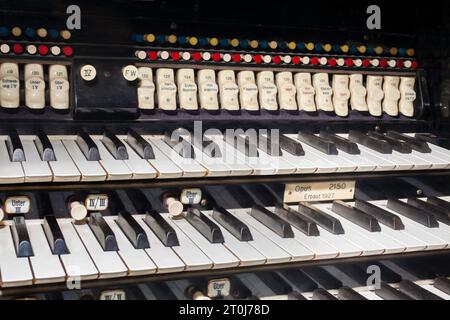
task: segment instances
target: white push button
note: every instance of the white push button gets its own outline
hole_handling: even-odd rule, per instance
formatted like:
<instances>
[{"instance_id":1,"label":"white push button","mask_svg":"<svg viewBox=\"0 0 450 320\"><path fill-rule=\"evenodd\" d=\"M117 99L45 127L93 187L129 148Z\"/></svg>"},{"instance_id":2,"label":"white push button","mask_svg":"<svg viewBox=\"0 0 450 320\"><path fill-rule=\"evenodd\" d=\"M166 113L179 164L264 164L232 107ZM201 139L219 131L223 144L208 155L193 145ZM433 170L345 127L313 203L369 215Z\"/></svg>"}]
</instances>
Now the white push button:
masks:
<instances>
[{"instance_id":1,"label":"white push button","mask_svg":"<svg viewBox=\"0 0 450 320\"><path fill-rule=\"evenodd\" d=\"M158 108L165 110L176 110L177 105L176 104L176 96L177 88L174 81L174 73L173 69L161 68L156 71L157 92Z\"/></svg>"},{"instance_id":2,"label":"white push button","mask_svg":"<svg viewBox=\"0 0 450 320\"><path fill-rule=\"evenodd\" d=\"M333 95L332 89L329 84L329 78L327 73L318 73L313 75L313 86L315 90L316 95L315 96L315 100L317 109L329 112L334 110L332 100L332 93Z\"/></svg>"},{"instance_id":3,"label":"white push button","mask_svg":"<svg viewBox=\"0 0 450 320\"><path fill-rule=\"evenodd\" d=\"M63 65L51 65L49 68L49 73L50 95L50 104L52 108L59 109L69 109L69 90L70 86L68 80L67 68Z\"/></svg>"},{"instance_id":4,"label":"white push button","mask_svg":"<svg viewBox=\"0 0 450 320\"><path fill-rule=\"evenodd\" d=\"M179 69L177 72L177 82L179 98L180 108L188 110L198 110L197 93L197 86L195 82L195 75L193 69Z\"/></svg>"},{"instance_id":5,"label":"white push button","mask_svg":"<svg viewBox=\"0 0 450 320\"><path fill-rule=\"evenodd\" d=\"M202 109L211 110L219 110L218 95L219 90L216 81L215 71L210 69L203 69L198 71L197 76L199 90L200 106Z\"/></svg>"},{"instance_id":6,"label":"white push button","mask_svg":"<svg viewBox=\"0 0 450 320\"><path fill-rule=\"evenodd\" d=\"M230 70L223 70L218 72L218 81L220 98L221 108L232 111L233 110L239 110L239 106L238 95L239 90L236 82L235 75L234 71Z\"/></svg>"},{"instance_id":7,"label":"white push button","mask_svg":"<svg viewBox=\"0 0 450 320\"><path fill-rule=\"evenodd\" d=\"M128 65L124 67L123 66L122 71L123 77L128 81L135 81L138 77L138 68L133 65Z\"/></svg>"},{"instance_id":8,"label":"white push button","mask_svg":"<svg viewBox=\"0 0 450 320\"><path fill-rule=\"evenodd\" d=\"M352 110L356 110L359 111L364 112L368 111L368 108L366 100L367 91L363 84L363 74L351 74L350 77L350 82L349 86L350 90L350 102Z\"/></svg>"},{"instance_id":9,"label":"white push button","mask_svg":"<svg viewBox=\"0 0 450 320\"><path fill-rule=\"evenodd\" d=\"M88 211L86 207L84 205L77 201L72 201L69 206L70 212L71 217L76 221L83 221L86 217L88 213Z\"/></svg>"},{"instance_id":10,"label":"white push button","mask_svg":"<svg viewBox=\"0 0 450 320\"><path fill-rule=\"evenodd\" d=\"M154 109L154 98L155 86L153 80L152 69L147 67L139 67L138 70L138 79L140 80L137 91L138 93L138 109Z\"/></svg>"},{"instance_id":11,"label":"white push button","mask_svg":"<svg viewBox=\"0 0 450 320\"><path fill-rule=\"evenodd\" d=\"M90 65L85 65L81 67L80 71L80 75L83 80L87 81L91 81L95 79L96 75L96 69L94 66Z\"/></svg>"},{"instance_id":12,"label":"white push button","mask_svg":"<svg viewBox=\"0 0 450 320\"><path fill-rule=\"evenodd\" d=\"M240 95L239 96L241 107L242 109L250 111L256 111L259 109L258 100L258 88L256 85L254 71L240 71L238 74L237 80L239 88Z\"/></svg>"},{"instance_id":13,"label":"white push button","mask_svg":"<svg viewBox=\"0 0 450 320\"><path fill-rule=\"evenodd\" d=\"M350 92L348 88L349 86L349 79L348 75L338 75L334 74L333 77L333 81L332 85L333 91L333 102L334 108L336 115L344 117L348 115L348 101L350 97Z\"/></svg>"},{"instance_id":14,"label":"white push button","mask_svg":"<svg viewBox=\"0 0 450 320\"><path fill-rule=\"evenodd\" d=\"M398 90L399 86L400 78L393 76L385 76L384 79L383 89L384 93L384 99L382 105L384 112L391 116L398 116L398 102L400 98L400 91Z\"/></svg>"},{"instance_id":15,"label":"white push button","mask_svg":"<svg viewBox=\"0 0 450 320\"><path fill-rule=\"evenodd\" d=\"M20 99L20 91L19 72L18 65L14 63L4 63L0 65L0 106L6 108L15 108L19 107Z\"/></svg>"},{"instance_id":16,"label":"white push button","mask_svg":"<svg viewBox=\"0 0 450 320\"><path fill-rule=\"evenodd\" d=\"M381 102L384 96L384 93L382 89L383 77L381 76L376 76L368 75L367 78L366 89L367 87L367 102L369 113L373 116L381 116L382 110Z\"/></svg>"},{"instance_id":17,"label":"white push button","mask_svg":"<svg viewBox=\"0 0 450 320\"><path fill-rule=\"evenodd\" d=\"M7 214L27 214L30 210L31 206L31 202L29 197L25 196L12 196L14 197L9 197L5 199L4 209Z\"/></svg>"},{"instance_id":18,"label":"white push button","mask_svg":"<svg viewBox=\"0 0 450 320\"><path fill-rule=\"evenodd\" d=\"M296 95L296 88L294 85L292 72L281 72L276 74L276 83L278 91L278 101L281 109L290 110L297 110Z\"/></svg>"},{"instance_id":19,"label":"white push button","mask_svg":"<svg viewBox=\"0 0 450 320\"><path fill-rule=\"evenodd\" d=\"M414 102L416 98L416 94L414 89L415 81L415 77L401 77L400 82L400 95L399 108L399 112L405 116L410 117L414 116Z\"/></svg>"},{"instance_id":20,"label":"white push button","mask_svg":"<svg viewBox=\"0 0 450 320\"><path fill-rule=\"evenodd\" d=\"M272 110L278 110L277 99L277 88L274 82L274 75L272 71L262 71L257 74L257 82L259 93L259 101L261 109Z\"/></svg>"},{"instance_id":21,"label":"white push button","mask_svg":"<svg viewBox=\"0 0 450 320\"><path fill-rule=\"evenodd\" d=\"M297 73L294 77L294 82L296 87L297 93L297 101L299 110L303 110L307 112L312 112L316 111L315 99L314 98L315 94L315 90L311 84L311 73Z\"/></svg>"},{"instance_id":22,"label":"white push button","mask_svg":"<svg viewBox=\"0 0 450 320\"><path fill-rule=\"evenodd\" d=\"M26 106L32 109L43 109L45 106L45 86L43 66L39 64L27 64L24 69L25 89L25 102Z\"/></svg>"}]
</instances>

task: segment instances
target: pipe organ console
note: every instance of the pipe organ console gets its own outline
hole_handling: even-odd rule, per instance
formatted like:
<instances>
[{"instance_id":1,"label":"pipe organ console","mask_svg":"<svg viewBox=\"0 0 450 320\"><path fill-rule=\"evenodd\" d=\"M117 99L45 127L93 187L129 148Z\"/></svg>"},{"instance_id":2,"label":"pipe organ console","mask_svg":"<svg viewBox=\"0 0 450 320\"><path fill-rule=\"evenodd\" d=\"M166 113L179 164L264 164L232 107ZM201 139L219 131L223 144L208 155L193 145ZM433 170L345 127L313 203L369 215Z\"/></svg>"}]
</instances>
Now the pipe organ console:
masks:
<instances>
[{"instance_id":1,"label":"pipe organ console","mask_svg":"<svg viewBox=\"0 0 450 320\"><path fill-rule=\"evenodd\" d=\"M0 290L1 299L202 300L221 299L356 300L450 299L450 158L448 96L448 48L432 55L424 42L428 24L412 25L410 31L397 32L386 7L386 29L371 31L350 17L367 14L360 4L351 9L333 6L329 9L349 23L343 27L337 19L318 22L308 15L309 3L300 13L284 0L270 13L259 9L260 18L244 5L239 12L224 7L222 18L210 20L222 11L201 0L190 8L160 0L101 3L84 1L80 4L81 28L69 28L66 2L4 2L0 4ZM379 269L379 278L371 284L369 275ZM410 20L435 18L411 13ZM277 15L272 24L268 16Z\"/></svg>"}]
</instances>

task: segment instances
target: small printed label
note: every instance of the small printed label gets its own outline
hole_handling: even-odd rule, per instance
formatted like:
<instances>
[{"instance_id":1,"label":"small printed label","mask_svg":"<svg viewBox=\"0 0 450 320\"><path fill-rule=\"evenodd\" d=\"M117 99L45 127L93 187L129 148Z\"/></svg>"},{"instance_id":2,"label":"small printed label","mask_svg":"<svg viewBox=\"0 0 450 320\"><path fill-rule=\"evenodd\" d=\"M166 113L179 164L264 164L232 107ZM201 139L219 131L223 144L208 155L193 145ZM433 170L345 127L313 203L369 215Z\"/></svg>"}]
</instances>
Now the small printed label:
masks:
<instances>
[{"instance_id":1,"label":"small printed label","mask_svg":"<svg viewBox=\"0 0 450 320\"><path fill-rule=\"evenodd\" d=\"M202 196L202 192L200 188L192 188L188 189L183 189L180 195L180 202L183 204L198 204L201 202Z\"/></svg>"},{"instance_id":2,"label":"small printed label","mask_svg":"<svg viewBox=\"0 0 450 320\"><path fill-rule=\"evenodd\" d=\"M214 279L209 281L208 284L207 290L207 294L209 298L214 298L228 296L230 293L230 281L227 277L222 279Z\"/></svg>"},{"instance_id":3,"label":"small printed label","mask_svg":"<svg viewBox=\"0 0 450 320\"><path fill-rule=\"evenodd\" d=\"M321 201L344 200L353 199L355 190L355 181L333 181L329 182L323 182L301 183L286 184L285 188L284 199L284 203L291 203L307 201Z\"/></svg>"},{"instance_id":4,"label":"small printed label","mask_svg":"<svg viewBox=\"0 0 450 320\"><path fill-rule=\"evenodd\" d=\"M116 289L118 290L112 290L102 291L100 294L100 300L126 300L126 295L125 291L121 289Z\"/></svg>"},{"instance_id":5,"label":"small printed label","mask_svg":"<svg viewBox=\"0 0 450 320\"><path fill-rule=\"evenodd\" d=\"M85 207L90 211L103 211L107 209L108 207L108 196L104 194L91 194L87 196L85 200Z\"/></svg>"},{"instance_id":6,"label":"small printed label","mask_svg":"<svg viewBox=\"0 0 450 320\"><path fill-rule=\"evenodd\" d=\"M25 196L16 196L14 197L10 197L6 198L4 207L7 214L27 214L30 210L31 206L31 202L29 197Z\"/></svg>"}]
</instances>

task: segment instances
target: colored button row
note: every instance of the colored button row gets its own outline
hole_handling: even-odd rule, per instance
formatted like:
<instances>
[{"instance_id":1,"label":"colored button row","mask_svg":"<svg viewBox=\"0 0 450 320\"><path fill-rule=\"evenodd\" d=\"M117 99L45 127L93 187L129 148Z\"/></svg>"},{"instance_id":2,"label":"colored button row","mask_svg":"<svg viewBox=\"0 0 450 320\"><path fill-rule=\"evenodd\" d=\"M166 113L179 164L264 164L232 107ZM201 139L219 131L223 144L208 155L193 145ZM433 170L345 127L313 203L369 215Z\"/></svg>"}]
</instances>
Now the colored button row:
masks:
<instances>
[{"instance_id":1,"label":"colored button row","mask_svg":"<svg viewBox=\"0 0 450 320\"><path fill-rule=\"evenodd\" d=\"M197 46L204 47L208 46L225 48L229 47L247 49L270 49L274 50L278 49L283 50L287 49L292 50L342 53L380 55L385 54L395 56L407 56L412 57L415 53L414 49L398 48L394 47L390 48L385 48L381 46L350 45L346 44L342 45L337 44L333 45L328 43L296 42L275 41L238 39L218 39L220 38L191 37L171 35L138 34L134 36L134 40L138 42L143 42L163 44L173 44Z\"/></svg>"},{"instance_id":2,"label":"colored button row","mask_svg":"<svg viewBox=\"0 0 450 320\"><path fill-rule=\"evenodd\" d=\"M11 53L18 54L26 54L33 55L37 54L43 56L49 55L58 56L62 54L65 56L69 57L73 55L73 48L69 46L60 47L58 46L36 45L33 44L25 45L18 43L11 45L4 43L0 45L0 53L5 54Z\"/></svg>"},{"instance_id":3,"label":"colored button row","mask_svg":"<svg viewBox=\"0 0 450 320\"><path fill-rule=\"evenodd\" d=\"M283 55L285 56L276 55L244 54L236 53L202 52L154 51L137 50L134 56L142 60L148 59L152 61L160 60L185 61L193 61L198 62L203 61L243 63L266 64L282 64L322 66L336 67L360 67L367 68L371 67L408 69L412 68L414 69L418 67L417 61L413 60L388 59L372 59L348 58L318 57Z\"/></svg>"},{"instance_id":4,"label":"colored button row","mask_svg":"<svg viewBox=\"0 0 450 320\"><path fill-rule=\"evenodd\" d=\"M20 37L24 35L28 38L47 38L56 39L61 38L64 40L69 40L73 34L68 30L61 30L40 28L34 29L36 28L27 27L23 30L21 27L15 26L10 29L6 27L0 27L0 37L6 37L10 35L10 34L15 37Z\"/></svg>"}]
</instances>

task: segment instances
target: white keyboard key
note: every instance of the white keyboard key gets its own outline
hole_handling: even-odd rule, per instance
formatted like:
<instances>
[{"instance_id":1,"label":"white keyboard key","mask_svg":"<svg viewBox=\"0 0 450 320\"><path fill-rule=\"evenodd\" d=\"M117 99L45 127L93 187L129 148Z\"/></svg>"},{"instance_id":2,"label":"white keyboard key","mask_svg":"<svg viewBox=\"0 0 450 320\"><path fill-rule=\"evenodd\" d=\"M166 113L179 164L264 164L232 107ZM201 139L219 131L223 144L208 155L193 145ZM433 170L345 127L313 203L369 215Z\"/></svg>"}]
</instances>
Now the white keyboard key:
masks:
<instances>
[{"instance_id":1,"label":"white keyboard key","mask_svg":"<svg viewBox=\"0 0 450 320\"><path fill-rule=\"evenodd\" d=\"M177 77L177 83L179 99L180 107L181 109L192 110L198 110L197 93L197 86L195 82L195 77L193 69L178 69L176 77Z\"/></svg>"},{"instance_id":2,"label":"white keyboard key","mask_svg":"<svg viewBox=\"0 0 450 320\"><path fill-rule=\"evenodd\" d=\"M325 111L330 112L334 111L332 100L333 91L329 83L329 77L327 73L317 73L312 76L313 85L315 92L315 102L318 110L322 110Z\"/></svg>"},{"instance_id":3,"label":"white keyboard key","mask_svg":"<svg viewBox=\"0 0 450 320\"><path fill-rule=\"evenodd\" d=\"M32 109L43 109L45 106L45 82L44 77L43 66L39 64L26 64L24 69L25 91L25 102L26 106Z\"/></svg>"},{"instance_id":4,"label":"white keyboard key","mask_svg":"<svg viewBox=\"0 0 450 320\"><path fill-rule=\"evenodd\" d=\"M178 272L184 271L186 267L184 263L170 247L166 247L146 224L143 220L144 216L142 215L133 215L135 219L144 230L146 233L150 244L150 248L145 249L146 252L155 264L157 268L157 273L161 273Z\"/></svg>"},{"instance_id":5,"label":"white keyboard key","mask_svg":"<svg viewBox=\"0 0 450 320\"><path fill-rule=\"evenodd\" d=\"M348 100L350 99L349 82L349 75L340 75L334 74L332 83L333 95L333 102L334 108L336 115L344 117L348 116L349 109L348 106Z\"/></svg>"},{"instance_id":6,"label":"white keyboard key","mask_svg":"<svg viewBox=\"0 0 450 320\"><path fill-rule=\"evenodd\" d=\"M249 71L240 71L237 76L237 81L239 88L239 98L240 104L242 109L250 111L256 111L259 109L258 98L258 88L256 85L254 73L253 71Z\"/></svg>"},{"instance_id":7,"label":"white keyboard key","mask_svg":"<svg viewBox=\"0 0 450 320\"><path fill-rule=\"evenodd\" d=\"M368 108L366 100L367 91L363 84L363 74L351 74L350 77L350 82L349 86L350 92L350 102L352 110L362 111L363 112L368 111Z\"/></svg>"},{"instance_id":8,"label":"white keyboard key","mask_svg":"<svg viewBox=\"0 0 450 320\"><path fill-rule=\"evenodd\" d=\"M6 146L5 138L0 138L0 184L19 183L23 183L25 179L25 176L20 162L11 162L8 150Z\"/></svg>"},{"instance_id":9,"label":"white keyboard key","mask_svg":"<svg viewBox=\"0 0 450 320\"><path fill-rule=\"evenodd\" d=\"M373 116L382 116L382 101L384 97L384 93L382 88L383 80L383 76L377 76L367 75L367 82L366 86L367 90L367 102L369 113Z\"/></svg>"},{"instance_id":10,"label":"white keyboard key","mask_svg":"<svg viewBox=\"0 0 450 320\"><path fill-rule=\"evenodd\" d=\"M274 75L272 71L262 71L257 74L257 83L259 94L259 104L262 110L263 109L269 110L273 111L278 109L277 96L277 88L274 81Z\"/></svg>"},{"instance_id":11,"label":"white keyboard key","mask_svg":"<svg viewBox=\"0 0 450 320\"><path fill-rule=\"evenodd\" d=\"M400 79L399 77L391 76L385 76L383 85L384 99L382 105L384 112L391 116L398 116L398 102L400 98L400 91L398 90Z\"/></svg>"},{"instance_id":12,"label":"white keyboard key","mask_svg":"<svg viewBox=\"0 0 450 320\"><path fill-rule=\"evenodd\" d=\"M50 168L53 173L53 182L77 182L81 180L81 175L75 164L68 153L61 140L48 137L51 143L55 154L56 161L52 161L48 162Z\"/></svg>"},{"instance_id":13,"label":"white keyboard key","mask_svg":"<svg viewBox=\"0 0 450 320\"><path fill-rule=\"evenodd\" d=\"M196 159L202 166L206 168L207 172L207 176L227 176L231 175L231 170L224 162L222 157L210 157L204 153L199 149L195 146L193 146Z\"/></svg>"},{"instance_id":14,"label":"white keyboard key","mask_svg":"<svg viewBox=\"0 0 450 320\"><path fill-rule=\"evenodd\" d=\"M49 68L49 75L50 97L50 104L52 108L62 110L69 108L69 91L70 85L68 79L67 69L65 65L50 65Z\"/></svg>"},{"instance_id":15,"label":"white keyboard key","mask_svg":"<svg viewBox=\"0 0 450 320\"><path fill-rule=\"evenodd\" d=\"M286 251L281 247L272 241L263 233L259 231L252 225L247 223L247 224L253 237L253 241L249 241L248 243L262 254L266 259L266 264L272 264L289 262L292 258L291 254ZM238 209L234 210L228 210L239 219L244 222L244 221L241 217L249 214L245 212L249 209Z\"/></svg>"},{"instance_id":16,"label":"white keyboard key","mask_svg":"<svg viewBox=\"0 0 450 320\"><path fill-rule=\"evenodd\" d=\"M107 173L107 180L124 180L132 178L133 174L126 164L125 164L123 160L116 160L110 152L106 148L101 141L101 137L91 136L92 140L94 141L97 146L100 156L101 160L99 162L103 168Z\"/></svg>"},{"instance_id":17,"label":"white keyboard key","mask_svg":"<svg viewBox=\"0 0 450 320\"><path fill-rule=\"evenodd\" d=\"M278 100L280 105L280 109L291 110L297 110L296 95L297 91L294 85L293 80L293 76L291 72L279 72L276 76L276 83L278 91Z\"/></svg>"},{"instance_id":18,"label":"white keyboard key","mask_svg":"<svg viewBox=\"0 0 450 320\"><path fill-rule=\"evenodd\" d=\"M415 81L415 77L400 77L400 85L399 89L400 89L399 112L403 115L409 117L413 117L414 113L414 102L416 99L416 94L414 89Z\"/></svg>"},{"instance_id":19,"label":"white keyboard key","mask_svg":"<svg viewBox=\"0 0 450 320\"><path fill-rule=\"evenodd\" d=\"M182 259L186 266L186 271L205 270L211 269L213 266L213 261L204 254L184 233L178 226L166 213L160 215L175 229L180 245L172 247L176 254Z\"/></svg>"},{"instance_id":20,"label":"white keyboard key","mask_svg":"<svg viewBox=\"0 0 450 320\"><path fill-rule=\"evenodd\" d=\"M163 137L154 136L149 138L153 145L154 145L163 153L170 159L181 169L183 173L183 177L201 177L205 176L207 172L205 168L198 163L195 159L181 157L178 153L173 150L168 144L163 141Z\"/></svg>"},{"instance_id":21,"label":"white keyboard key","mask_svg":"<svg viewBox=\"0 0 450 320\"><path fill-rule=\"evenodd\" d=\"M75 139L69 138L64 138L61 140L70 156L77 167L81 174L81 181L103 181L107 179L107 174L102 167L98 161L88 161L77 144Z\"/></svg>"},{"instance_id":22,"label":"white keyboard key","mask_svg":"<svg viewBox=\"0 0 450 320\"><path fill-rule=\"evenodd\" d=\"M126 136L117 136L122 141L126 148L128 153L129 159L123 161L133 174L132 179L152 179L157 176L157 172L147 160L141 158L126 142Z\"/></svg>"},{"instance_id":23,"label":"white keyboard key","mask_svg":"<svg viewBox=\"0 0 450 320\"><path fill-rule=\"evenodd\" d=\"M65 272L58 255L53 255L49 245L41 223L39 222L35 222L33 223L27 223L27 227L30 240L33 247L34 256L30 257L30 262L33 272L35 284L42 284L54 282L61 282L65 280L66 273Z\"/></svg>"},{"instance_id":24,"label":"white keyboard key","mask_svg":"<svg viewBox=\"0 0 450 320\"><path fill-rule=\"evenodd\" d=\"M233 70L222 70L218 72L218 82L220 98L220 105L222 109L231 110L229 111L239 110L239 102L238 97L239 89L236 83L235 74Z\"/></svg>"},{"instance_id":25,"label":"white keyboard key","mask_svg":"<svg viewBox=\"0 0 450 320\"><path fill-rule=\"evenodd\" d=\"M49 182L53 180L53 175L49 167L47 162L42 161L33 139L30 137L23 137L22 135L21 139L26 159L26 161L22 162L22 166L25 174L25 182Z\"/></svg>"},{"instance_id":26,"label":"white keyboard key","mask_svg":"<svg viewBox=\"0 0 450 320\"><path fill-rule=\"evenodd\" d=\"M195 243L198 247L213 263L213 269L228 268L234 267L238 266L240 262L238 258L231 253L223 244L219 243L211 243L200 233L184 218L181 219L173 220L173 223L177 225L193 243Z\"/></svg>"},{"instance_id":27,"label":"white keyboard key","mask_svg":"<svg viewBox=\"0 0 450 320\"><path fill-rule=\"evenodd\" d=\"M296 73L294 77L294 82L296 87L297 93L297 101L299 110L303 110L307 112L312 112L316 111L315 98L315 92L314 88L311 84L311 73Z\"/></svg>"},{"instance_id":28,"label":"white keyboard key","mask_svg":"<svg viewBox=\"0 0 450 320\"><path fill-rule=\"evenodd\" d=\"M68 280L90 280L98 278L99 274L97 269L89 254L86 250L73 225L71 219L58 219L58 223L65 240L69 253L70 254L61 255L60 258L68 277Z\"/></svg>"},{"instance_id":29,"label":"white keyboard key","mask_svg":"<svg viewBox=\"0 0 450 320\"><path fill-rule=\"evenodd\" d=\"M11 231L9 226L0 226L0 265L1 283L2 287L24 286L31 285L33 281L33 277L28 258L17 258Z\"/></svg>"},{"instance_id":30,"label":"white keyboard key","mask_svg":"<svg viewBox=\"0 0 450 320\"><path fill-rule=\"evenodd\" d=\"M156 266L143 249L135 249L132 244L116 223L116 217L105 217L105 221L106 221L113 232L115 236L119 250L117 252L118 254L126 265L128 269L128 275L135 276L143 275L152 274L156 272Z\"/></svg>"},{"instance_id":31,"label":"white keyboard key","mask_svg":"<svg viewBox=\"0 0 450 320\"><path fill-rule=\"evenodd\" d=\"M177 88L175 84L174 73L173 69L161 68L156 70L156 74L157 92L158 108L165 110L176 110L177 106L176 101L176 96Z\"/></svg>"},{"instance_id":32,"label":"white keyboard key","mask_svg":"<svg viewBox=\"0 0 450 320\"><path fill-rule=\"evenodd\" d=\"M370 291L363 291L359 292L360 294L369 300L383 300L383 299L374 293Z\"/></svg>"},{"instance_id":33,"label":"white keyboard key","mask_svg":"<svg viewBox=\"0 0 450 320\"><path fill-rule=\"evenodd\" d=\"M423 285L420 285L422 288L446 300L450 300L450 295L449 295L442 291L436 288L433 285L427 284Z\"/></svg>"},{"instance_id":34,"label":"white keyboard key","mask_svg":"<svg viewBox=\"0 0 450 320\"><path fill-rule=\"evenodd\" d=\"M210 69L203 69L198 71L197 76L198 88L199 92L200 108L208 110L219 110L218 95L219 89L217 83L216 85L216 80L215 71Z\"/></svg>"},{"instance_id":35,"label":"white keyboard key","mask_svg":"<svg viewBox=\"0 0 450 320\"><path fill-rule=\"evenodd\" d=\"M238 240L235 236L230 233L218 223L213 218L211 211L203 211L203 213L218 225L222 232L224 239L223 246L227 248L231 252L240 260L239 266L245 266L260 265L265 264L267 258L253 247L251 246L250 242L242 241Z\"/></svg>"},{"instance_id":36,"label":"white keyboard key","mask_svg":"<svg viewBox=\"0 0 450 320\"><path fill-rule=\"evenodd\" d=\"M79 236L88 252L95 264L99 272L99 278L108 278L126 276L128 271L128 270L119 256L116 251L104 251L100 245L97 239L88 225L89 224L73 224Z\"/></svg>"},{"instance_id":37,"label":"white keyboard key","mask_svg":"<svg viewBox=\"0 0 450 320\"><path fill-rule=\"evenodd\" d=\"M4 108L18 108L20 103L20 90L19 71L18 64L14 63L2 63L0 66L0 106Z\"/></svg>"},{"instance_id":38,"label":"white keyboard key","mask_svg":"<svg viewBox=\"0 0 450 320\"><path fill-rule=\"evenodd\" d=\"M139 80L137 92L138 96L138 109L144 109L151 110L155 108L154 93L155 95L155 85L153 79L152 69L147 67L138 67L138 78Z\"/></svg>"}]
</instances>

